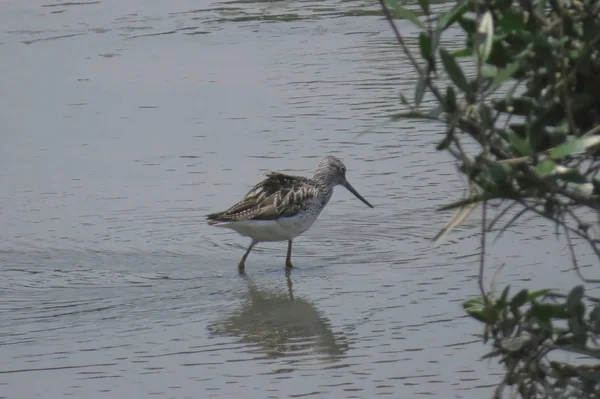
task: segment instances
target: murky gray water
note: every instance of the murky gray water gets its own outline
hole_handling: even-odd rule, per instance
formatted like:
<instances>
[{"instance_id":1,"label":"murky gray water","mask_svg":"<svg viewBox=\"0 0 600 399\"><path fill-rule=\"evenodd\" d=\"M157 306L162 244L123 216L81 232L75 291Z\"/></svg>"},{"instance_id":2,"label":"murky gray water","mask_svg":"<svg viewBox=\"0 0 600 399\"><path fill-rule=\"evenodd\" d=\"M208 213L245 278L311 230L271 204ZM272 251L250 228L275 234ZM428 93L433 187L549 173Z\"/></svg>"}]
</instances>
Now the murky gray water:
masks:
<instances>
[{"instance_id":1,"label":"murky gray water","mask_svg":"<svg viewBox=\"0 0 600 399\"><path fill-rule=\"evenodd\" d=\"M486 351L475 335L481 327L463 315L460 302L477 291L477 216L439 248L432 248L429 241L450 215L435 213L436 207L460 196L463 190L452 163L432 146L441 134L437 126L408 122L376 128L374 133L356 139L356 134L381 122L381 117L397 110L399 90L412 97L414 75L398 51L386 23L379 16L355 16L358 10L376 10L375 3L351 1L216 2L139 0L62 3L33 0L0 2L0 119L2 123L0 163L0 398L64 397L107 398L301 397L362 398L377 396L479 398L489 395L502 370L480 358ZM247 261L248 278L238 277L236 266L248 242L234 233L206 226L203 214L230 206L270 169L308 175L326 153L344 158L352 184L377 208L369 209L341 188L312 229L294 243L295 268L288 279L284 274L285 243L260 244ZM490 250L489 275L506 262L496 284L568 287L577 281L572 272L557 273L568 267L568 252L552 236L552 226L531 224L507 234ZM410 36L413 27L399 20L399 26Z\"/></svg>"}]
</instances>

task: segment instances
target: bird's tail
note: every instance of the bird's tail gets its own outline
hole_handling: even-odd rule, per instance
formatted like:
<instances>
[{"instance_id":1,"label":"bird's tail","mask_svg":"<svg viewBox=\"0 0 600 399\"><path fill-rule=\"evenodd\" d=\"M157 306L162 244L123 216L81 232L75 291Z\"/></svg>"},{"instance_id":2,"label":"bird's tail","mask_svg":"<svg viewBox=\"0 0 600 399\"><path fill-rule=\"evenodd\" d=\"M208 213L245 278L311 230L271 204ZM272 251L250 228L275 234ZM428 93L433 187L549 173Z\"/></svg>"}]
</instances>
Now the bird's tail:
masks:
<instances>
[{"instance_id":1,"label":"bird's tail","mask_svg":"<svg viewBox=\"0 0 600 399\"><path fill-rule=\"evenodd\" d=\"M210 225L214 225L223 222L223 220L221 220L221 216L223 215L223 212L216 212L218 213L214 213L206 215L206 219L209 221L207 223Z\"/></svg>"}]
</instances>

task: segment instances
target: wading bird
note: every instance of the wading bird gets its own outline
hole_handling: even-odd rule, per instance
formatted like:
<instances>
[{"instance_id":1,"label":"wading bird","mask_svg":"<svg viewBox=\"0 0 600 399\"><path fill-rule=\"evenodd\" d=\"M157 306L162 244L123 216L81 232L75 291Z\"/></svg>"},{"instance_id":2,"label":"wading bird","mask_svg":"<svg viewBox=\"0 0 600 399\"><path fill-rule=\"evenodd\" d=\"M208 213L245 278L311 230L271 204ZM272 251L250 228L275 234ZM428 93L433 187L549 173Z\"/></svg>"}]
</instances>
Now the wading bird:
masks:
<instances>
[{"instance_id":1,"label":"wading bird","mask_svg":"<svg viewBox=\"0 0 600 399\"><path fill-rule=\"evenodd\" d=\"M267 178L252 188L241 201L224 211L207 215L208 224L232 229L244 236L251 238L251 242L238 265L239 274L244 274L245 262L253 247L260 242L288 241L288 247L286 261L286 268L292 268L291 256L293 239L309 229L327 204L331 197L335 186L342 185L369 207L374 207L358 193L346 179L346 167L340 159L332 156L326 156L320 162L312 178L288 175L277 172L271 172L267 174Z\"/></svg>"}]
</instances>

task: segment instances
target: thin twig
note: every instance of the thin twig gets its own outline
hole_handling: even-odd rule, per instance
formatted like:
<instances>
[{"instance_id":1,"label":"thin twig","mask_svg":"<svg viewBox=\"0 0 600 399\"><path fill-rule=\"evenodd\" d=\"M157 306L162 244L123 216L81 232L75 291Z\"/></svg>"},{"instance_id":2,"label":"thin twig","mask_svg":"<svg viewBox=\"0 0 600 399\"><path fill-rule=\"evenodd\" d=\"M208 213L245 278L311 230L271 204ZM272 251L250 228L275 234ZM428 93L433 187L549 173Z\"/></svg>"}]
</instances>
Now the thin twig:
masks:
<instances>
[{"instance_id":1,"label":"thin twig","mask_svg":"<svg viewBox=\"0 0 600 399\"><path fill-rule=\"evenodd\" d=\"M560 223L566 231L573 233L587 241L590 245L598 258L600 258L600 251L594 243L594 241L588 234L581 231L573 228L569 226L565 223L561 223L561 221L554 217L546 214L530 206L523 201L519 201L522 205L526 207L531 211L552 221ZM584 278L581 274L578 268L575 269L584 282L591 283L600 283L600 279L592 279ZM567 235L568 241L570 242L570 237L571 236Z\"/></svg>"},{"instance_id":2,"label":"thin twig","mask_svg":"<svg viewBox=\"0 0 600 399\"><path fill-rule=\"evenodd\" d=\"M580 137L584 138L593 136L600 132L600 124L590 130L582 136Z\"/></svg>"},{"instance_id":3,"label":"thin twig","mask_svg":"<svg viewBox=\"0 0 600 399\"><path fill-rule=\"evenodd\" d=\"M502 210L501 210L499 214L495 216L488 226L488 232L492 231L494 225L511 209L516 205L519 203L515 202L511 202L511 203Z\"/></svg>"},{"instance_id":4,"label":"thin twig","mask_svg":"<svg viewBox=\"0 0 600 399\"><path fill-rule=\"evenodd\" d=\"M506 264L507 263L502 263L496 270L493 275L492 278L490 285L492 287L495 285L496 279L504 268L505 268Z\"/></svg>"},{"instance_id":5,"label":"thin twig","mask_svg":"<svg viewBox=\"0 0 600 399\"><path fill-rule=\"evenodd\" d=\"M581 354L592 358L599 359L600 359L600 350L598 349L587 348L583 348L573 345L559 345L561 346L556 346L555 350L556 349Z\"/></svg>"},{"instance_id":6,"label":"thin twig","mask_svg":"<svg viewBox=\"0 0 600 399\"><path fill-rule=\"evenodd\" d=\"M481 244L480 262L479 269L478 283L482 297L487 301L487 297L486 295L483 281L484 277L485 262L486 248L486 237L487 231L486 227L487 211L487 201L483 201L482 206Z\"/></svg>"},{"instance_id":7,"label":"thin twig","mask_svg":"<svg viewBox=\"0 0 600 399\"><path fill-rule=\"evenodd\" d=\"M536 183L550 193L561 195L572 200L581 205L584 205L594 210L598 211L600 207L600 197L597 195L587 195L579 193L573 190L561 189L558 184L550 180L541 178L536 172L535 167L531 166L522 165L521 171L526 174L528 178Z\"/></svg>"},{"instance_id":8,"label":"thin twig","mask_svg":"<svg viewBox=\"0 0 600 399\"><path fill-rule=\"evenodd\" d=\"M439 245L448 234L457 227L461 225L468 217L476 207L478 205L475 203L473 204L466 205L460 208L454 213L452 217L436 236L432 238L433 244L434 247Z\"/></svg>"},{"instance_id":9,"label":"thin twig","mask_svg":"<svg viewBox=\"0 0 600 399\"><path fill-rule=\"evenodd\" d=\"M410 51L403 38L401 34L394 23L393 18L384 0L379 0L384 14L394 32L397 39L405 54L406 54L421 78L425 79L427 86L435 96L440 104L444 104L444 98L441 94L437 88L430 80L427 73L423 70Z\"/></svg>"},{"instance_id":10,"label":"thin twig","mask_svg":"<svg viewBox=\"0 0 600 399\"><path fill-rule=\"evenodd\" d=\"M511 225L529 210L525 208L520 211L514 216L503 226L494 240L495 243Z\"/></svg>"},{"instance_id":11,"label":"thin twig","mask_svg":"<svg viewBox=\"0 0 600 399\"><path fill-rule=\"evenodd\" d=\"M587 280L582 274L579 268L577 259L569 231L565 223L564 228L565 234L567 238L568 245L570 253L573 266L573 267L578 275L584 282L588 282Z\"/></svg>"},{"instance_id":12,"label":"thin twig","mask_svg":"<svg viewBox=\"0 0 600 399\"><path fill-rule=\"evenodd\" d=\"M570 134L576 135L577 130L572 111L572 104L568 86L568 81L569 77L567 73L567 66L565 61L566 57L566 51L564 43L560 48L562 53L558 60L561 64L561 75L562 79L565 79L565 83L562 87L561 93L562 95L563 108L566 114L569 127ZM561 38L564 34L564 23L563 18L559 18L560 23L559 27ZM561 12L565 13L564 12L562 5L559 5Z\"/></svg>"},{"instance_id":13,"label":"thin twig","mask_svg":"<svg viewBox=\"0 0 600 399\"><path fill-rule=\"evenodd\" d=\"M589 223L587 223L580 219L569 206L565 206L565 210L575 221L576 222L579 229L583 229L587 226L589 226Z\"/></svg>"}]
</instances>

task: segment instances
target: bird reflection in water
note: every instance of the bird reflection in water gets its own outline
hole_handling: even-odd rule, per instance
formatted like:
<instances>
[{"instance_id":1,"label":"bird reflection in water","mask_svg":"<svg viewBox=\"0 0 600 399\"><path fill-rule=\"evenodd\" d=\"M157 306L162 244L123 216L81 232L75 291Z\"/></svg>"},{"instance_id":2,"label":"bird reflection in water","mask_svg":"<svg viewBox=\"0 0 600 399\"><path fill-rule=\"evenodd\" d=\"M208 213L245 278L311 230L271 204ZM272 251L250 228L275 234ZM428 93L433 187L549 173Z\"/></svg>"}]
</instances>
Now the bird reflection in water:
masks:
<instances>
[{"instance_id":1,"label":"bird reflection in water","mask_svg":"<svg viewBox=\"0 0 600 399\"><path fill-rule=\"evenodd\" d=\"M233 336L238 337L240 341L252 345L258 345L261 352L270 357L295 356L309 355L313 352L323 356L324 360L335 361L342 357L348 348L347 339L343 333L333 333L329 320L321 314L313 304L306 300L294 296L292 279L289 271L286 271L287 293L271 289L259 288L249 276L242 276L249 286L242 306L228 316L213 323L208 327L212 334L223 336Z\"/></svg>"}]
</instances>

